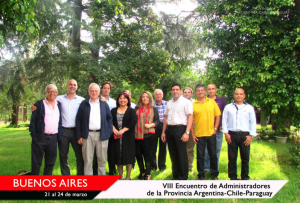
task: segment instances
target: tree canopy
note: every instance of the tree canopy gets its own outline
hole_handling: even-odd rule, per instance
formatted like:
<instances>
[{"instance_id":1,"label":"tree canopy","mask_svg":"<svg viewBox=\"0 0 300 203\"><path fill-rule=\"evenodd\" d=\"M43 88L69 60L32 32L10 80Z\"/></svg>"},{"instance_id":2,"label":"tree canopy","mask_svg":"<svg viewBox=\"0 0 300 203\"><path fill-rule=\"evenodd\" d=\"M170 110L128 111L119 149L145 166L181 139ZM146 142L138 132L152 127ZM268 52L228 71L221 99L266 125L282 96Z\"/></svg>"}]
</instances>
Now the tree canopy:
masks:
<instances>
[{"instance_id":1,"label":"tree canopy","mask_svg":"<svg viewBox=\"0 0 300 203\"><path fill-rule=\"evenodd\" d=\"M221 1L210 0L206 1L199 1L199 6L196 11L202 21L198 28L204 32L200 40L207 45L208 49L213 50L214 57L208 57L207 74L207 80L216 84L221 87L222 91L231 98L235 88L240 87L244 88L247 95L246 99L256 107L260 107L267 116L273 115L274 120L282 130L285 121L293 121L294 125L299 126L300 122L300 96L299 92L300 88L299 71L299 52L300 46L299 42L300 22L299 10L300 3L298 0L292 1L270 0L256 1L258 0L242 1L229 0Z\"/></svg>"}]
</instances>

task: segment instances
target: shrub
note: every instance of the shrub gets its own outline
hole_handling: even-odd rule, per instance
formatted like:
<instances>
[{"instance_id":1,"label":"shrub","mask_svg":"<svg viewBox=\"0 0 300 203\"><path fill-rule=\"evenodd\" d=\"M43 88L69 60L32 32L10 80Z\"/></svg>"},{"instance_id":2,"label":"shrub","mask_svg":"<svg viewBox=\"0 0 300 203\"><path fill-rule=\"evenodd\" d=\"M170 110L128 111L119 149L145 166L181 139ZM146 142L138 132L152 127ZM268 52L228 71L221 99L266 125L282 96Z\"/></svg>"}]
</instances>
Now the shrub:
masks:
<instances>
[{"instance_id":1,"label":"shrub","mask_svg":"<svg viewBox=\"0 0 300 203\"><path fill-rule=\"evenodd\" d=\"M298 142L296 143L295 143L290 147L289 148L289 152L291 156L290 161L291 159L291 163L297 167L299 170L300 168L300 143Z\"/></svg>"}]
</instances>

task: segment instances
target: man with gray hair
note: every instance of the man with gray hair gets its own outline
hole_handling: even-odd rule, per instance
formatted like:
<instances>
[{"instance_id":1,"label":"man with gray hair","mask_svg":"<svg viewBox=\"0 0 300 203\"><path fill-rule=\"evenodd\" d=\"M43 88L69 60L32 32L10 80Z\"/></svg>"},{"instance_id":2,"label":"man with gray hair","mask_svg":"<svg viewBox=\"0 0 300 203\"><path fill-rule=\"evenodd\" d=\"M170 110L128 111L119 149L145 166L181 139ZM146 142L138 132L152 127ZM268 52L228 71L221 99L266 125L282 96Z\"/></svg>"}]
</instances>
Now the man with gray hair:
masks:
<instances>
[{"instance_id":1,"label":"man with gray hair","mask_svg":"<svg viewBox=\"0 0 300 203\"><path fill-rule=\"evenodd\" d=\"M36 109L32 114L29 129L30 133L32 137L31 152L31 175L39 175L42 162L44 155L45 157L45 165L43 175L52 175L53 168L55 164L57 155L57 141L62 139L62 126L61 111L61 107L60 103L56 101L58 91L56 86L52 84L48 84L45 89L46 98L38 101L35 103Z\"/></svg>"},{"instance_id":2,"label":"man with gray hair","mask_svg":"<svg viewBox=\"0 0 300 203\"><path fill-rule=\"evenodd\" d=\"M96 153L98 165L98 175L106 175L105 171L106 165L107 150L108 146L108 141L112 133L112 116L107 102L103 102L99 97L100 91L99 85L95 83L91 83L89 87L88 91L90 98L85 100L80 104L76 118L76 132L78 143L82 145L82 151L84 162L84 175L93 175L92 163L94 156L94 150Z\"/></svg>"},{"instance_id":3,"label":"man with gray hair","mask_svg":"<svg viewBox=\"0 0 300 203\"><path fill-rule=\"evenodd\" d=\"M124 90L123 92L129 95L130 101L131 99L131 92L128 90ZM135 109L136 105L136 104L131 101L131 108Z\"/></svg>"},{"instance_id":4,"label":"man with gray hair","mask_svg":"<svg viewBox=\"0 0 300 203\"><path fill-rule=\"evenodd\" d=\"M165 143L161 140L162 129L165 115L165 110L167 105L167 101L163 100L163 91L160 89L155 89L154 94L155 102L154 100L154 105L158 110L160 123L156 126L155 133L158 138L159 142L159 146L158 163L158 167L160 171L164 171L166 168L166 152L167 148ZM153 145L153 147L151 153L151 169L156 171L157 167L156 157L157 147L157 142L158 144L157 138Z\"/></svg>"}]
</instances>

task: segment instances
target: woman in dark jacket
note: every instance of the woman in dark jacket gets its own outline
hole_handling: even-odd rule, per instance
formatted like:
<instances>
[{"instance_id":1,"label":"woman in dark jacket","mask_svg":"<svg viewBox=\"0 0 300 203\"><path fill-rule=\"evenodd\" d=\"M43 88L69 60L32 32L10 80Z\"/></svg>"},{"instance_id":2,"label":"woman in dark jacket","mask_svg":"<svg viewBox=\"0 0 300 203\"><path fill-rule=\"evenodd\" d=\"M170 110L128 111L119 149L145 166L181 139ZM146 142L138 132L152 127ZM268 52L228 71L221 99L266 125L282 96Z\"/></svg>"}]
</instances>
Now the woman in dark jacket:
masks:
<instances>
[{"instance_id":1,"label":"woman in dark jacket","mask_svg":"<svg viewBox=\"0 0 300 203\"><path fill-rule=\"evenodd\" d=\"M150 170L151 172L150 162L151 164L151 149L153 148L154 142L157 138L155 135L155 126L159 124L159 116L158 111L156 107L154 107L152 95L148 91L144 91L141 95L137 103L136 110L136 115L138 116L137 123L135 128L136 150L136 157L140 171L140 175L139 178L149 180L151 179ZM145 166L144 164L145 161ZM146 170L145 168L146 165Z\"/></svg>"},{"instance_id":2,"label":"woman in dark jacket","mask_svg":"<svg viewBox=\"0 0 300 203\"><path fill-rule=\"evenodd\" d=\"M130 175L132 166L135 162L135 140L134 129L137 121L137 117L134 109L129 106L131 105L129 96L125 93L120 93L117 99L117 107L112 109L111 112L113 119L113 135L110 139L108 149L109 153L108 158L110 163L118 166L119 175L122 175L121 179L123 179L123 171L123 166L126 165L127 174L126 175L126 180L130 180Z\"/></svg>"}]
</instances>

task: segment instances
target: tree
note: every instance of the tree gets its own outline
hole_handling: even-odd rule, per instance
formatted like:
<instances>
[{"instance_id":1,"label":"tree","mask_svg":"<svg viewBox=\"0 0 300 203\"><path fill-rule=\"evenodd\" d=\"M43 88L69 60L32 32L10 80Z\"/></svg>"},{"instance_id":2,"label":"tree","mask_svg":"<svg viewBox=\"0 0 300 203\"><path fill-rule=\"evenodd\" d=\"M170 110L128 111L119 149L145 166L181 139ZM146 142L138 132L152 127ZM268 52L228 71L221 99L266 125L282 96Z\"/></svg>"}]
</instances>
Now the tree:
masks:
<instances>
[{"instance_id":1,"label":"tree","mask_svg":"<svg viewBox=\"0 0 300 203\"><path fill-rule=\"evenodd\" d=\"M299 91L300 79L299 60L298 56L300 48L299 43L299 27L300 17L298 13L300 4L298 0L292 1L268 0L258 1L254 0L248 1L235 1L230 0L222 1L209 0L209 1L199 1L199 6L197 10L198 15L203 19L203 23L199 25L203 31L202 42L207 44L208 49L211 49L219 58L208 58L207 74L208 80L215 83L223 88L224 93L232 100L233 90L237 87L243 87L247 95L247 100L255 106L261 108L267 117L272 114L279 129L283 129L285 121L293 121L293 124L299 127L300 121L300 96Z\"/></svg>"},{"instance_id":2,"label":"tree","mask_svg":"<svg viewBox=\"0 0 300 203\"><path fill-rule=\"evenodd\" d=\"M13 38L16 36L22 36L24 43L27 39L31 39L37 36L39 27L39 25L35 18L35 13L33 5L36 3L36 0L13 0L15 1L7 0L2 0L0 3L0 28L1 32L0 37L0 48L2 48L5 43L9 43L9 39Z\"/></svg>"}]
</instances>

